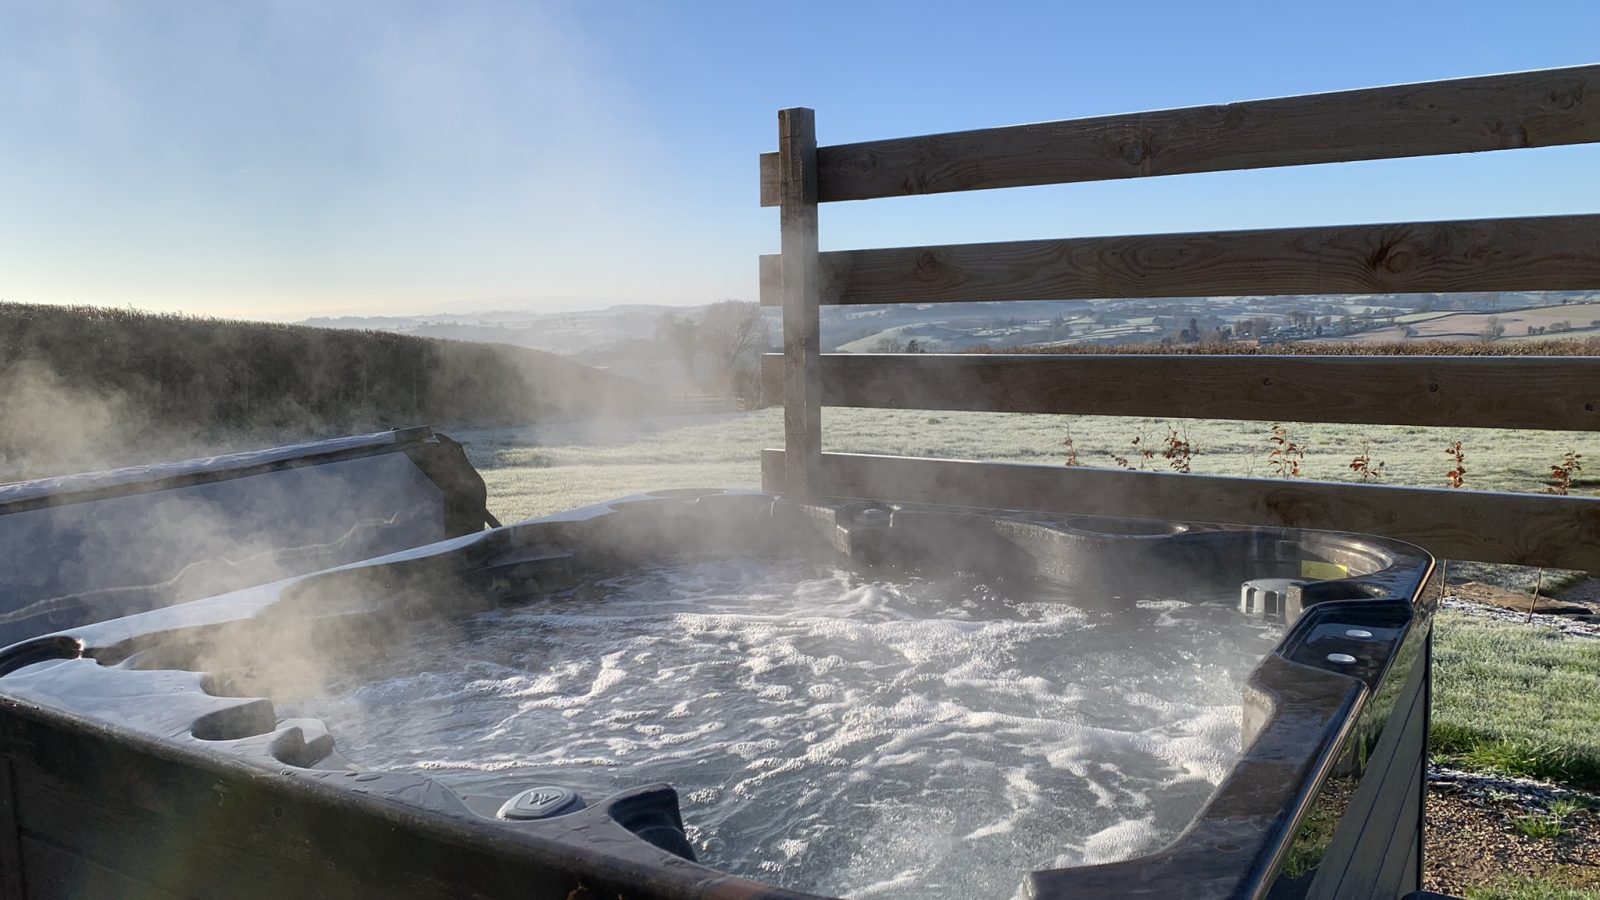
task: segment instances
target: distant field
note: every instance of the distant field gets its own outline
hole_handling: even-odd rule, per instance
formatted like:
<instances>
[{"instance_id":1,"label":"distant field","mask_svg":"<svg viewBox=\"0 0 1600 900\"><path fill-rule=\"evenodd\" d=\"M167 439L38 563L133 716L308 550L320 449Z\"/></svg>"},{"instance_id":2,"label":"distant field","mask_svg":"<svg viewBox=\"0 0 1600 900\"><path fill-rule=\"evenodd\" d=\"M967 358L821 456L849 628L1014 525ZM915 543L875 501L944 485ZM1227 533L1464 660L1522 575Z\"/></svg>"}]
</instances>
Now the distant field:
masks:
<instances>
[{"instance_id":1,"label":"distant field","mask_svg":"<svg viewBox=\"0 0 1600 900\"><path fill-rule=\"evenodd\" d=\"M782 446L782 410L768 409L743 413L513 429L479 429L456 432L489 485L491 508L506 522L647 490L680 487L760 487L759 449ZM1195 446L1194 472L1267 477L1269 423L978 413L954 413L826 408L823 412L825 450L1056 464L1066 459L1062 441L1071 435L1081 465L1112 466L1112 453L1139 460L1131 439L1158 443L1175 427ZM1366 439L1373 458L1386 464L1385 483L1443 487L1450 463L1443 447L1457 438L1465 444L1468 488L1542 492L1549 469L1568 449L1583 454L1600 476L1600 434L1290 423L1289 434L1307 450L1302 472L1310 479L1356 481L1348 465ZM1580 481L1575 493L1594 494L1593 482ZM1144 465L1162 469L1166 461L1158 459Z\"/></svg>"},{"instance_id":2,"label":"distant field","mask_svg":"<svg viewBox=\"0 0 1600 900\"><path fill-rule=\"evenodd\" d=\"M1546 334L1508 334L1497 339L1494 343L1516 343L1548 341L1550 336ZM1569 331L1560 333L1562 337L1581 338L1589 339L1600 336L1600 327L1580 327L1575 323L1573 328Z\"/></svg>"},{"instance_id":3,"label":"distant field","mask_svg":"<svg viewBox=\"0 0 1600 900\"><path fill-rule=\"evenodd\" d=\"M1413 323L1456 314L1450 311L1429 311L1395 316L1394 321L1402 323Z\"/></svg>"},{"instance_id":4,"label":"distant field","mask_svg":"<svg viewBox=\"0 0 1600 900\"><path fill-rule=\"evenodd\" d=\"M1501 340L1529 339L1528 330L1529 326L1546 329L1562 321L1569 324L1572 333L1564 333L1531 336L1532 339L1547 339L1552 336L1584 336L1600 330L1590 324L1600 320L1600 304L1589 303L1552 306L1505 312L1465 312L1416 314L1396 317L1396 322L1407 323L1416 333L1410 340L1469 340L1479 337L1494 319L1505 329ZM1407 340L1403 327L1397 326L1364 332L1339 339L1362 343Z\"/></svg>"}]
</instances>

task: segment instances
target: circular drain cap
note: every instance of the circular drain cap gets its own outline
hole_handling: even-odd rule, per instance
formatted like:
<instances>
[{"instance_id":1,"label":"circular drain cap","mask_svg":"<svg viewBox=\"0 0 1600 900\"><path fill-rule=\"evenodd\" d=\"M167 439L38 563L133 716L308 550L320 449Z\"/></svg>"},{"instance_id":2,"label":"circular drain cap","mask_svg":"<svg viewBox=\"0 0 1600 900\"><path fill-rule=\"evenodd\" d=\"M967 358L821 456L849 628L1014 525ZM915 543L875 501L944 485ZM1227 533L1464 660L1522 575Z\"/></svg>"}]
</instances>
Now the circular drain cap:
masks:
<instances>
[{"instance_id":1,"label":"circular drain cap","mask_svg":"<svg viewBox=\"0 0 1600 900\"><path fill-rule=\"evenodd\" d=\"M506 801L496 813L499 818L515 820L534 820L547 818L585 808L581 797L569 789L556 786L541 786L522 791Z\"/></svg>"}]
</instances>

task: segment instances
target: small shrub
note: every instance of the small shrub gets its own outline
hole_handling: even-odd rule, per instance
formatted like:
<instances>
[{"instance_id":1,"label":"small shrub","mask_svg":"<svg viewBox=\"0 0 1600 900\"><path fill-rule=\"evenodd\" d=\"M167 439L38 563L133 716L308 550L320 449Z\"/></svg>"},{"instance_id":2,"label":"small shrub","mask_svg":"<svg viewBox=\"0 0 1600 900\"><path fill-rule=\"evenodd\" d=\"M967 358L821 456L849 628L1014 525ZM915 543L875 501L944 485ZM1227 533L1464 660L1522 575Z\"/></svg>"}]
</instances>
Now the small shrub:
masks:
<instances>
[{"instance_id":1,"label":"small shrub","mask_svg":"<svg viewBox=\"0 0 1600 900\"><path fill-rule=\"evenodd\" d=\"M1186 474L1191 473L1191 461L1194 449L1191 443L1186 436L1181 435L1178 429L1169 427L1169 431L1162 454L1163 458L1167 459L1171 468L1175 471Z\"/></svg>"},{"instance_id":2,"label":"small shrub","mask_svg":"<svg viewBox=\"0 0 1600 900\"><path fill-rule=\"evenodd\" d=\"M1382 480L1386 464L1382 461L1374 461L1371 455L1368 439L1363 439L1358 454L1350 461L1349 468L1359 476L1361 482L1373 482Z\"/></svg>"},{"instance_id":3,"label":"small shrub","mask_svg":"<svg viewBox=\"0 0 1600 900\"><path fill-rule=\"evenodd\" d=\"M1463 488L1467 470L1464 464L1464 451L1462 442L1458 439L1447 446L1445 453L1453 458L1454 465L1446 474L1448 485L1453 488Z\"/></svg>"},{"instance_id":4,"label":"small shrub","mask_svg":"<svg viewBox=\"0 0 1600 900\"><path fill-rule=\"evenodd\" d=\"M1272 435L1269 439L1271 446L1268 456L1268 465L1274 476L1286 478L1296 478L1301 476L1300 464L1304 461L1304 449L1289 436L1286 428L1280 424L1273 424Z\"/></svg>"},{"instance_id":5,"label":"small shrub","mask_svg":"<svg viewBox=\"0 0 1600 900\"><path fill-rule=\"evenodd\" d=\"M1132 439L1131 444L1139 455L1139 469L1144 470L1155 458L1157 451L1152 449L1145 435L1141 433Z\"/></svg>"},{"instance_id":6,"label":"small shrub","mask_svg":"<svg viewBox=\"0 0 1600 900\"><path fill-rule=\"evenodd\" d=\"M1582 455L1573 451L1569 451L1564 454L1562 461L1552 466L1550 478L1552 483L1546 492L1563 496L1568 494L1573 482L1573 476L1582 470L1580 462Z\"/></svg>"},{"instance_id":7,"label":"small shrub","mask_svg":"<svg viewBox=\"0 0 1600 900\"><path fill-rule=\"evenodd\" d=\"M1080 463L1075 445L1074 438L1069 434L1062 443L1066 453L1065 465L1070 466L1078 466Z\"/></svg>"},{"instance_id":8,"label":"small shrub","mask_svg":"<svg viewBox=\"0 0 1600 900\"><path fill-rule=\"evenodd\" d=\"M1117 466L1126 469L1134 469L1131 460L1136 455L1139 461L1138 468L1143 471L1156 454L1156 451L1150 448L1145 434L1141 433L1131 439L1130 444L1132 451L1127 456L1113 452L1109 456Z\"/></svg>"}]
</instances>

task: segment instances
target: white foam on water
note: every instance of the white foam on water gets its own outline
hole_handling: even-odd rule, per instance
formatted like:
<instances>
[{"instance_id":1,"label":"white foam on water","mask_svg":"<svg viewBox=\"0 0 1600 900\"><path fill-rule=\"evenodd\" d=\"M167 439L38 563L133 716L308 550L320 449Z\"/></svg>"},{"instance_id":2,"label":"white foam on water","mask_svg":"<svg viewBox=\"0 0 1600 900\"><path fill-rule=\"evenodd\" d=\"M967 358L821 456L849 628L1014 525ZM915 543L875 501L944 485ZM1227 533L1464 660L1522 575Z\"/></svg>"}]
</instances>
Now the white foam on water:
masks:
<instances>
[{"instance_id":1,"label":"white foam on water","mask_svg":"<svg viewBox=\"0 0 1600 900\"><path fill-rule=\"evenodd\" d=\"M504 796L542 781L570 786L594 802L617 790L661 781L677 787L690 840L705 865L790 888L855 897L1010 897L1032 869L1125 859L1157 848L1184 828L1240 754L1240 687L1276 632L1233 611L1229 603L1151 602L1112 612L1008 597L972 579L868 581L847 571L791 559L701 561L643 571L426 630L363 677L336 682L325 697L279 704L281 713L327 720L342 752L363 766L424 771L464 792Z\"/></svg>"}]
</instances>

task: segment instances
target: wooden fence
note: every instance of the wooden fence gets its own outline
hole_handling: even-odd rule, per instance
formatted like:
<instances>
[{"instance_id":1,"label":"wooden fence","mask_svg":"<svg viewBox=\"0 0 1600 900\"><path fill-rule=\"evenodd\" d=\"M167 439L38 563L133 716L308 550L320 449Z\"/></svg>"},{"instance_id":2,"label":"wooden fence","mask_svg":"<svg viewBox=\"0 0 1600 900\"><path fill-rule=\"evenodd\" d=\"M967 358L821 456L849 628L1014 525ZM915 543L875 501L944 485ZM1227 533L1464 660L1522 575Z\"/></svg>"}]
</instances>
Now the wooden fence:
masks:
<instances>
[{"instance_id":1,"label":"wooden fence","mask_svg":"<svg viewBox=\"0 0 1600 900\"><path fill-rule=\"evenodd\" d=\"M764 486L801 496L854 497L1372 532L1414 542L1443 557L1600 571L1600 499L1594 498L912 458L821 452L820 405L898 408L1588 431L1600 427L1600 359L1579 357L1359 357L1140 355L820 355L819 305L1306 294L1588 290L1600 288L1600 214L967 244L818 253L818 203L970 190L1600 142L1600 65L819 147L811 109L779 111L779 151L761 156L761 205L781 207L781 254L761 258L761 302L783 308L784 350L765 361L767 384L782 383L786 449L763 452Z\"/></svg>"}]
</instances>

